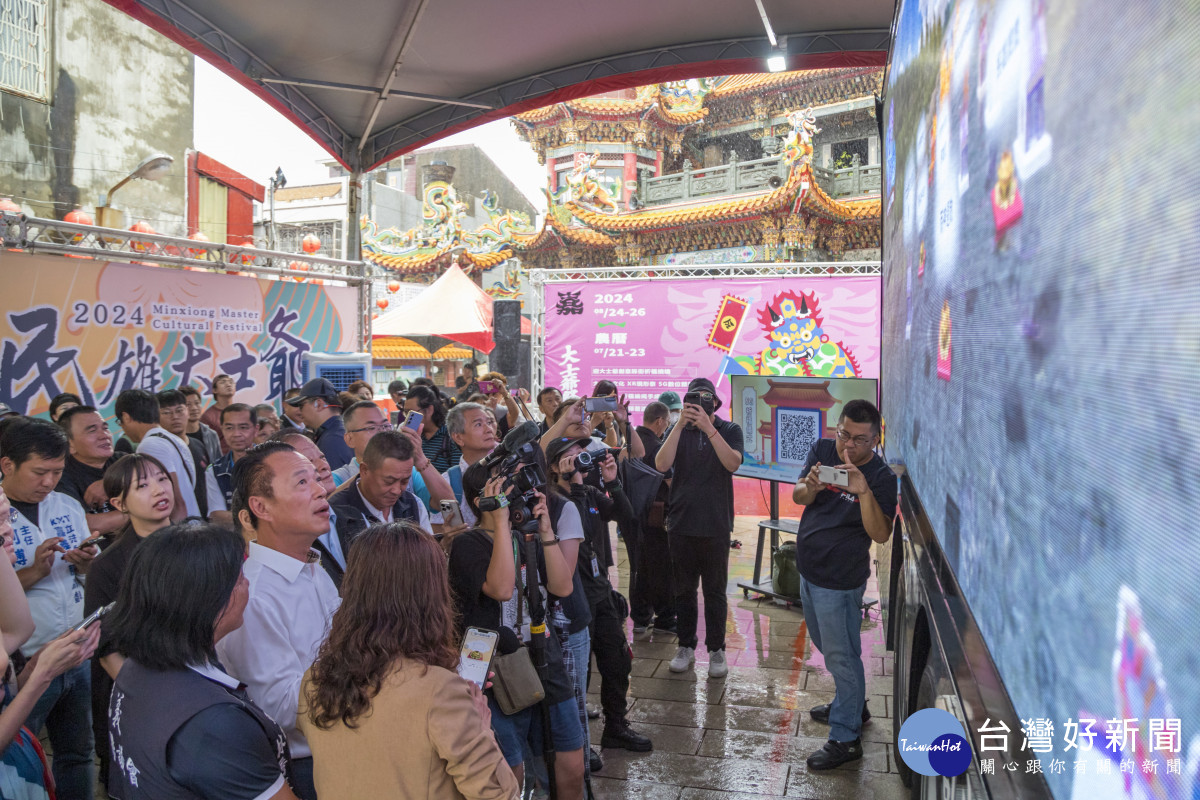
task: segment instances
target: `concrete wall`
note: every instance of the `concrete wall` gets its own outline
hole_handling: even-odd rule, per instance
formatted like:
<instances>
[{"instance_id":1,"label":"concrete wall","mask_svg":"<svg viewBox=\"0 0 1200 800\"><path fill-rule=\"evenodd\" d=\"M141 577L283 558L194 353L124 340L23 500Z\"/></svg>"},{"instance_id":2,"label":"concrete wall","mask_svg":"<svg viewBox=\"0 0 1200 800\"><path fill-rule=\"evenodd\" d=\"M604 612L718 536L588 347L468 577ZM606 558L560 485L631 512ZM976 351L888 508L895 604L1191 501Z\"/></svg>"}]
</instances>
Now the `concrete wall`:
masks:
<instances>
[{"instance_id":1,"label":"concrete wall","mask_svg":"<svg viewBox=\"0 0 1200 800\"><path fill-rule=\"evenodd\" d=\"M157 182L133 181L120 189L113 204L127 211L126 226L145 218L157 232L185 235L185 152L193 144L193 57L182 48L100 0L50 0L50 103L46 103L0 91L0 196L10 196L27 211L38 216L61 218L78 204L92 215L100 197L147 156L160 151L176 158L170 173Z\"/></svg>"}]
</instances>

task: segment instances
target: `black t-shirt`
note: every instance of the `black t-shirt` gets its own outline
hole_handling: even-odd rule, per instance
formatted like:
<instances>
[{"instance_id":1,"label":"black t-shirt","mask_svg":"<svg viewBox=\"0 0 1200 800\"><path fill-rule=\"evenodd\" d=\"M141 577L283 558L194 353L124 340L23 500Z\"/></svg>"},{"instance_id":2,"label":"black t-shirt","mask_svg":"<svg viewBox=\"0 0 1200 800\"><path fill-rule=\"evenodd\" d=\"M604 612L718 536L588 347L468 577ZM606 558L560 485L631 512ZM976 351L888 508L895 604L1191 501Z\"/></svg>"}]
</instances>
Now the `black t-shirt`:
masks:
<instances>
[{"instance_id":1,"label":"black t-shirt","mask_svg":"<svg viewBox=\"0 0 1200 800\"><path fill-rule=\"evenodd\" d=\"M10 497L9 499L11 507L19 511L33 526L39 526L39 520L38 512L39 504L18 501Z\"/></svg>"},{"instance_id":2,"label":"black t-shirt","mask_svg":"<svg viewBox=\"0 0 1200 800\"><path fill-rule=\"evenodd\" d=\"M680 431L676 454L672 467L673 477L669 495L670 503L666 527L670 533L685 536L716 538L731 536L734 515L732 474L720 461L709 438L698 428L685 428ZM717 432L739 455L744 452L743 436L740 425L718 418L713 422Z\"/></svg>"},{"instance_id":3,"label":"black t-shirt","mask_svg":"<svg viewBox=\"0 0 1200 800\"><path fill-rule=\"evenodd\" d=\"M491 536L481 529L474 529L456 537L451 546L448 565L450 585L459 611L461 628L476 627L497 631L501 629L503 616L514 617L516 604L510 601L503 604L485 594L483 589L492 555L493 543ZM572 698L574 694L571 682L565 671L557 636L545 636L548 677L543 686L548 700L553 703ZM538 546L537 573L545 575L544 553ZM522 614L525 625L529 624L528 606L523 595L521 601L524 610ZM521 564L524 564L524 548L520 548ZM529 571L523 570L528 577Z\"/></svg>"},{"instance_id":4,"label":"black t-shirt","mask_svg":"<svg viewBox=\"0 0 1200 800\"><path fill-rule=\"evenodd\" d=\"M121 580L126 571L130 557L143 540L130 527L122 529L114 541L96 557L89 568L84 591L84 616L89 615L98 608L112 602L116 599ZM96 651L97 659L113 651L102 626L100 642Z\"/></svg>"},{"instance_id":5,"label":"black t-shirt","mask_svg":"<svg viewBox=\"0 0 1200 800\"><path fill-rule=\"evenodd\" d=\"M656 456L662 446L663 440L656 436L652 430L642 426L637 426L636 431L642 442L645 452L642 461L649 466L656 469ZM664 475L664 480L660 483L655 500L665 502L669 499L669 487L666 479L672 477L672 472L669 468Z\"/></svg>"},{"instance_id":6,"label":"black t-shirt","mask_svg":"<svg viewBox=\"0 0 1200 800\"><path fill-rule=\"evenodd\" d=\"M118 456L135 453L136 447L133 442L126 436L123 435L114 442L114 455Z\"/></svg>"},{"instance_id":7,"label":"black t-shirt","mask_svg":"<svg viewBox=\"0 0 1200 800\"><path fill-rule=\"evenodd\" d=\"M114 454L105 463L103 467L98 468L85 464L71 455L67 456L63 472L55 490L77 500L87 513L101 513L115 510L107 502L98 507L88 505L84 497L89 486L98 481L102 481L105 470L121 456Z\"/></svg>"},{"instance_id":8,"label":"black t-shirt","mask_svg":"<svg viewBox=\"0 0 1200 800\"><path fill-rule=\"evenodd\" d=\"M828 486L806 507L800 519L797 538L797 562L799 571L805 579L822 588L840 590L854 589L864 584L869 577L871 540L863 525L860 498L836 486ZM897 505L897 477L882 458L875 454L869 462L859 467L876 501L886 516L894 517ZM812 447L801 475L806 475L817 462L832 467L842 462L833 439L821 439Z\"/></svg>"},{"instance_id":9,"label":"black t-shirt","mask_svg":"<svg viewBox=\"0 0 1200 800\"><path fill-rule=\"evenodd\" d=\"M632 509L627 498L619 485L614 486L610 496L592 486L572 484L571 497L579 512L586 540L580 546L576 574L580 575L585 594L593 607L610 596L612 588L607 571L613 565L611 541L608 522L615 520L620 524L628 526L632 517Z\"/></svg>"}]
</instances>

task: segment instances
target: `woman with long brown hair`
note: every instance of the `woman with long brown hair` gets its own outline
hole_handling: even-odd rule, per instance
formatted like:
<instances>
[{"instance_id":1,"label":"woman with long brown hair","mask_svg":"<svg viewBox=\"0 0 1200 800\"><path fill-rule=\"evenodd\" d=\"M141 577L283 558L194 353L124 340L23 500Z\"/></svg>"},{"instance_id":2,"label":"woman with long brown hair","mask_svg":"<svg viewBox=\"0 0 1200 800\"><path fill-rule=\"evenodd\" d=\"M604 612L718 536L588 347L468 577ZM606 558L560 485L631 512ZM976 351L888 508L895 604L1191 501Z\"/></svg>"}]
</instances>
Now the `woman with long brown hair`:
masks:
<instances>
[{"instance_id":1,"label":"woman with long brown hair","mask_svg":"<svg viewBox=\"0 0 1200 800\"><path fill-rule=\"evenodd\" d=\"M341 608L333 616L330 632L301 688L299 726L313 750L315 784L321 797L388 797L469 798L508 800L516 796L519 788L491 731L489 707L478 687L456 675L459 653L445 556L435 540L407 522L372 526L357 536L347 561Z\"/></svg>"}]
</instances>

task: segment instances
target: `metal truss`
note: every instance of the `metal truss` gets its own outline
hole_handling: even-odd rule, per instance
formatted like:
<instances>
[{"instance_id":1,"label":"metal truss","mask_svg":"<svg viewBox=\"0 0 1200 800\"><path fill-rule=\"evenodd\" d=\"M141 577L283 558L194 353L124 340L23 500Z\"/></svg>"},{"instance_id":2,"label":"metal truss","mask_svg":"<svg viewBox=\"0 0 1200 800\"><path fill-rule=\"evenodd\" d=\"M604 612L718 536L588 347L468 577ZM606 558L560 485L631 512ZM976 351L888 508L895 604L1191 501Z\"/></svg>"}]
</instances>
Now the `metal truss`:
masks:
<instances>
[{"instance_id":1,"label":"metal truss","mask_svg":"<svg viewBox=\"0 0 1200 800\"><path fill-rule=\"evenodd\" d=\"M670 46L621 54L580 63L521 78L471 94L459 99L503 109L558 91L555 100L577 99L560 91L582 85L578 97L586 94L589 81L648 71L683 68L688 65L742 59L764 59L774 52L766 36L759 36ZM485 113L478 108L440 105L396 123L372 136L364 153L364 162L378 164L450 128L461 125ZM889 29L883 28L788 35L787 40L788 56L815 55L844 52L888 52L891 38Z\"/></svg>"},{"instance_id":2,"label":"metal truss","mask_svg":"<svg viewBox=\"0 0 1200 800\"><path fill-rule=\"evenodd\" d=\"M723 278L768 277L778 278L816 276L881 276L881 261L860 261L856 262L816 262L748 263L706 265L603 267L572 269L533 269L528 274L532 328L531 345L531 385L537 392L543 388L545 376L545 309L542 290L548 284L565 284L627 280L664 279L678 280Z\"/></svg>"},{"instance_id":3,"label":"metal truss","mask_svg":"<svg viewBox=\"0 0 1200 800\"><path fill-rule=\"evenodd\" d=\"M366 263L303 254L289 253L154 234L149 234L34 217L8 212L0 212L0 239L4 248L36 254L51 254L164 267L186 267L221 273L247 273L253 276L281 280L285 278L331 281L358 289L357 328L360 343L369 348L371 329L370 298L370 280L366 275Z\"/></svg>"}]
</instances>

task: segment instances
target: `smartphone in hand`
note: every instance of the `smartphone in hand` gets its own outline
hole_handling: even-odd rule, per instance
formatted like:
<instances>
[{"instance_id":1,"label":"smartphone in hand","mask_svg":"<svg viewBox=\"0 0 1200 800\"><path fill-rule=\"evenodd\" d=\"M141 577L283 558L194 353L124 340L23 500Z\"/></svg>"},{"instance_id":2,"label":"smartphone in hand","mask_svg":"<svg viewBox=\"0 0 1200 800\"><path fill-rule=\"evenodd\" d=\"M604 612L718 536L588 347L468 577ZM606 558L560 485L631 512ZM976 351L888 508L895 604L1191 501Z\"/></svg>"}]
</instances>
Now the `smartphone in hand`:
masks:
<instances>
[{"instance_id":1,"label":"smartphone in hand","mask_svg":"<svg viewBox=\"0 0 1200 800\"><path fill-rule=\"evenodd\" d=\"M404 420L404 426L412 430L420 434L424 416L422 413L414 411L409 411Z\"/></svg>"},{"instance_id":2,"label":"smartphone in hand","mask_svg":"<svg viewBox=\"0 0 1200 800\"><path fill-rule=\"evenodd\" d=\"M440 508L443 524L449 528L455 528L463 526L464 522L458 502L453 500L440 500Z\"/></svg>"},{"instance_id":3,"label":"smartphone in hand","mask_svg":"<svg viewBox=\"0 0 1200 800\"><path fill-rule=\"evenodd\" d=\"M94 624L113 607L114 603L110 603L96 609L94 612L72 628L73 631L82 631Z\"/></svg>"},{"instance_id":4,"label":"smartphone in hand","mask_svg":"<svg viewBox=\"0 0 1200 800\"><path fill-rule=\"evenodd\" d=\"M475 683L481 690L485 686L498 640L498 632L472 627L465 632L460 651L460 663L457 671L460 676Z\"/></svg>"},{"instance_id":5,"label":"smartphone in hand","mask_svg":"<svg viewBox=\"0 0 1200 800\"><path fill-rule=\"evenodd\" d=\"M584 404L584 408L587 413L614 412L617 410L618 400L616 396L609 396L605 397L590 397L585 399Z\"/></svg>"}]
</instances>

